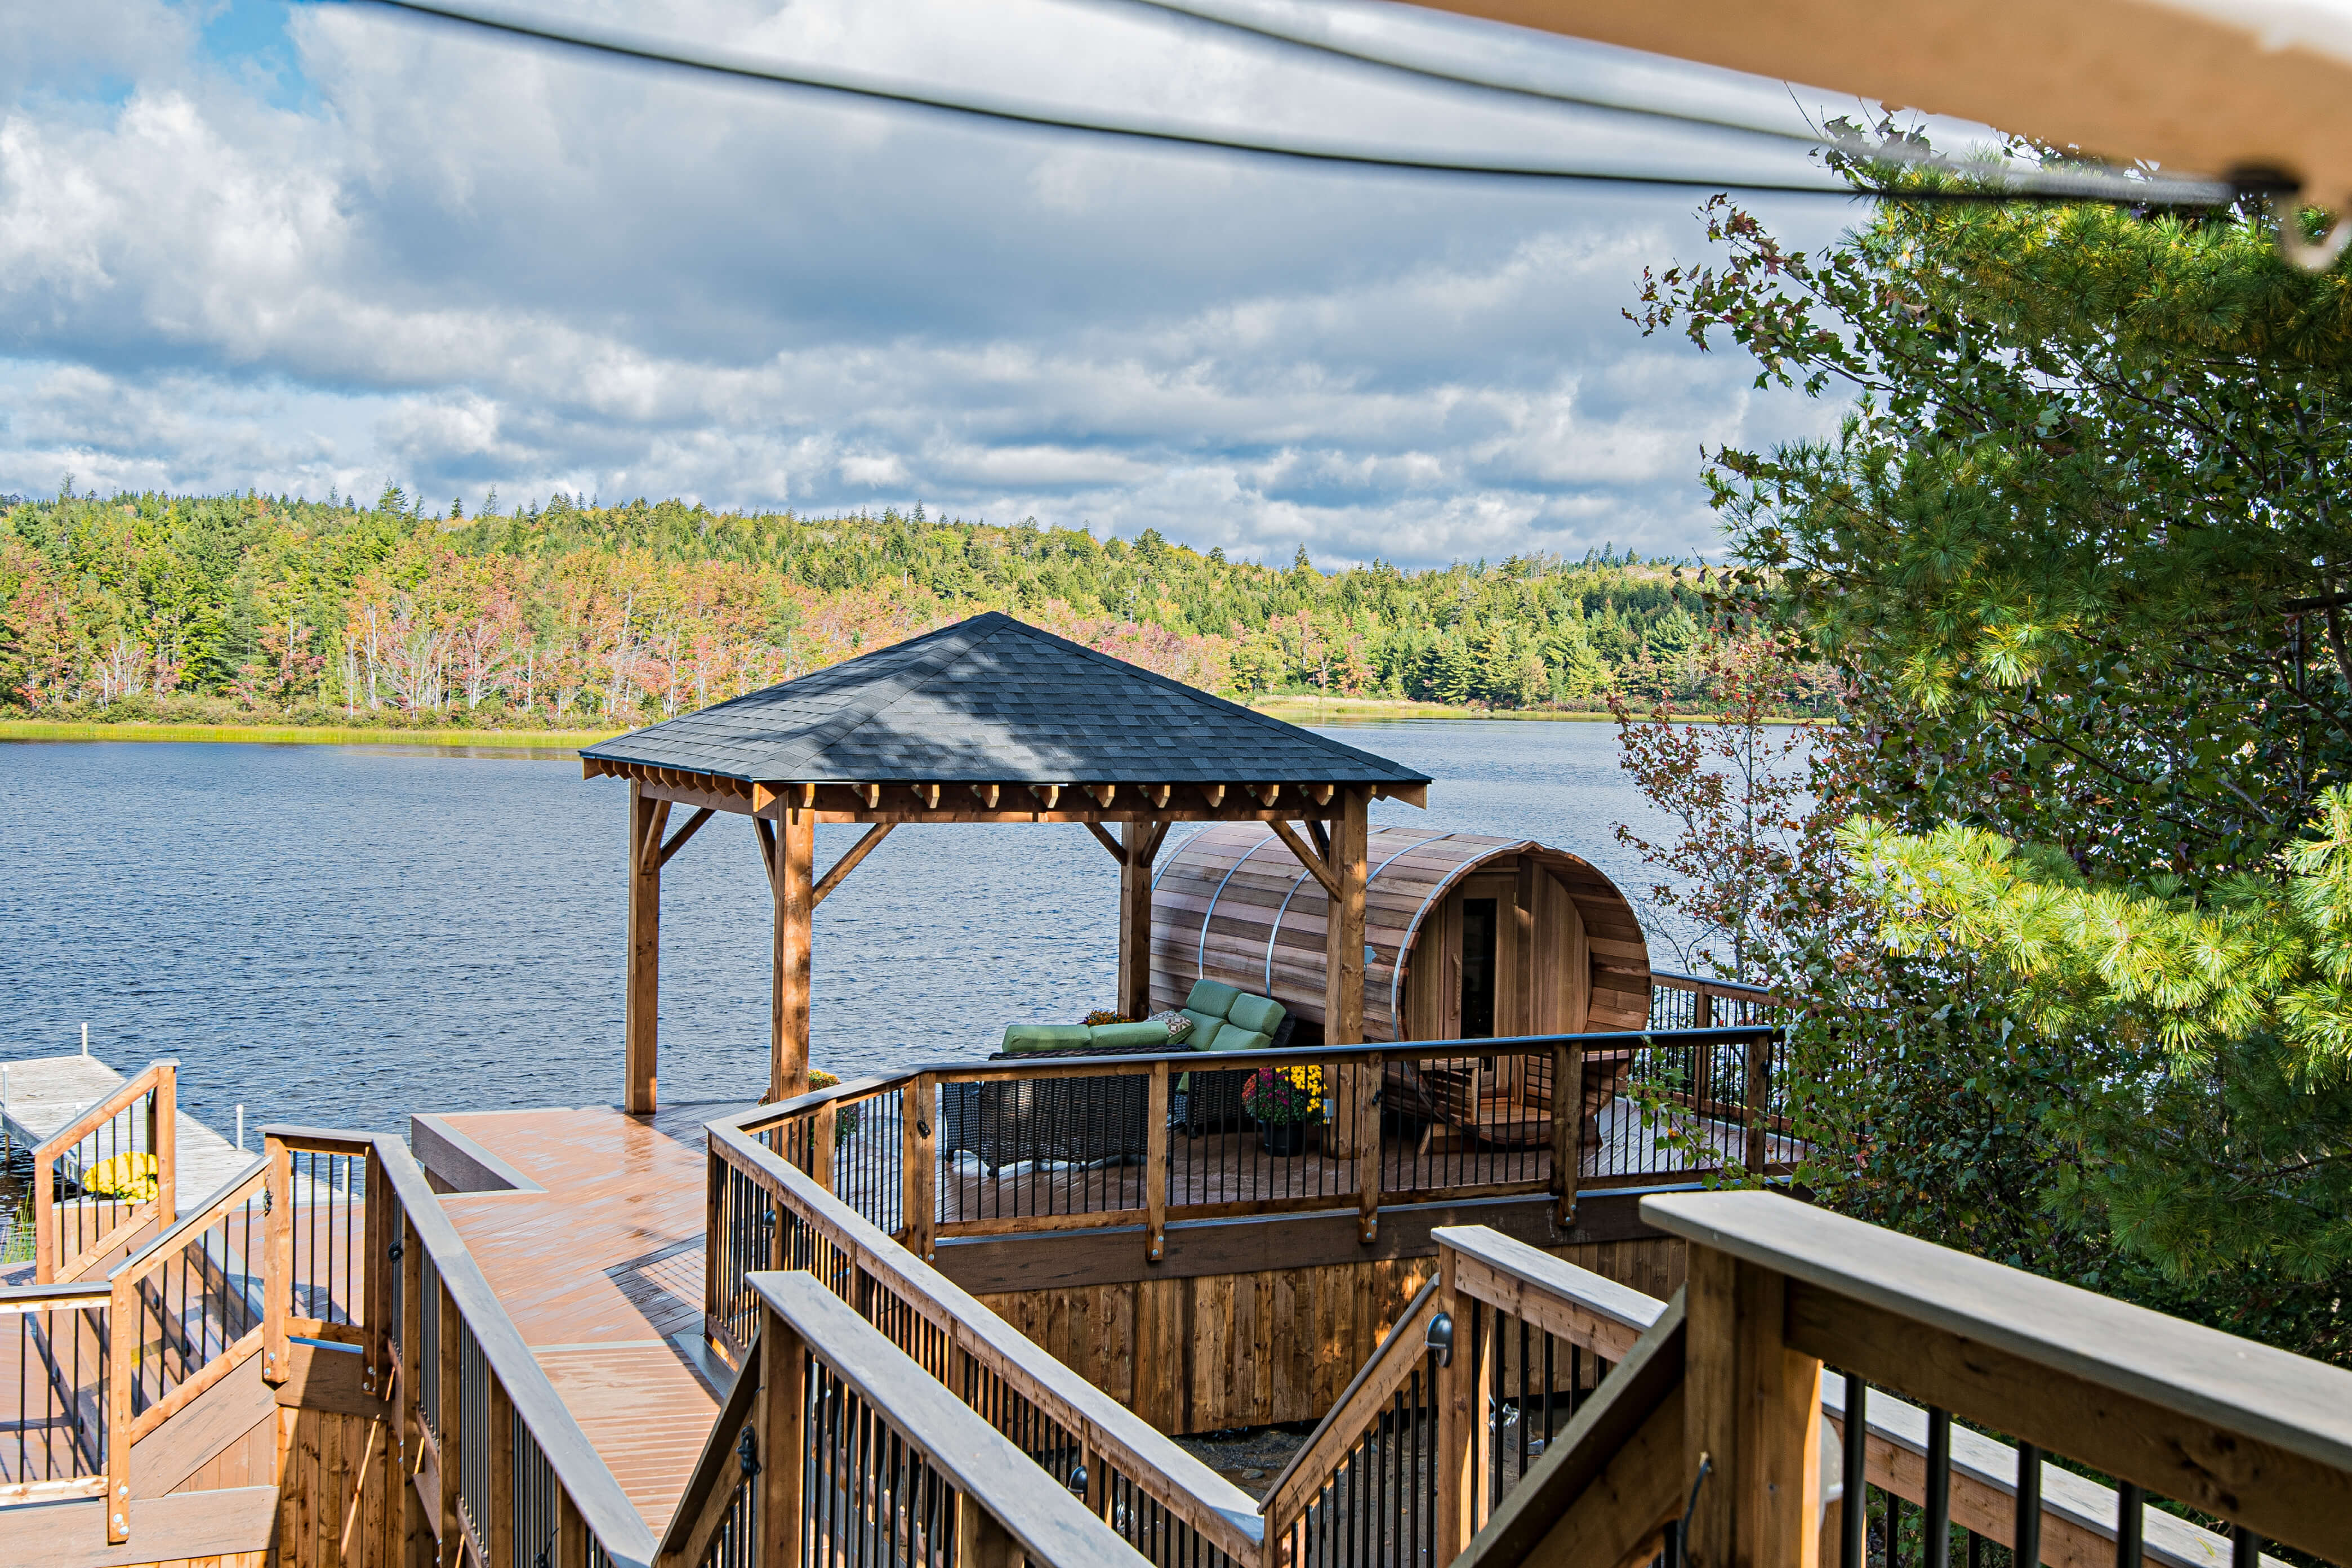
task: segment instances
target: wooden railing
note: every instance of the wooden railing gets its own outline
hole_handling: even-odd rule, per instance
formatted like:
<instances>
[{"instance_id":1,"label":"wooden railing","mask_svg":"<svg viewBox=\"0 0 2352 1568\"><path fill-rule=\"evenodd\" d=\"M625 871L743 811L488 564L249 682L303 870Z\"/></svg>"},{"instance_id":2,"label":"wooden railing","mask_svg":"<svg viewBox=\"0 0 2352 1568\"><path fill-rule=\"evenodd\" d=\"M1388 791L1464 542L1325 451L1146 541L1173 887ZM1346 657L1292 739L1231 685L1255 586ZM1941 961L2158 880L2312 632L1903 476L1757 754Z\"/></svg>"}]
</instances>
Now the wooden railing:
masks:
<instances>
[{"instance_id":1,"label":"wooden railing","mask_svg":"<svg viewBox=\"0 0 2352 1568\"><path fill-rule=\"evenodd\" d=\"M274 1383L306 1376L348 1376L388 1405L404 1489L413 1488L443 1563L469 1560L490 1568L647 1568L655 1551L650 1531L508 1317L402 1141L388 1135L275 1126L263 1129L272 1198L265 1243L265 1376ZM387 1508L381 1562L402 1562L404 1509Z\"/></svg>"},{"instance_id":2,"label":"wooden railing","mask_svg":"<svg viewBox=\"0 0 2352 1568\"><path fill-rule=\"evenodd\" d=\"M2025 1563L2254 1566L2263 1537L2341 1565L2352 1553L2352 1373L1827 1213L1767 1192L1660 1194L1641 1201L1644 1220L1689 1242L1689 1284L1655 1318L1476 1534L1462 1563L1513 1565L1534 1558L1612 1568L1665 1550L1687 1563L1865 1568L1895 1540L1920 1539L1933 1568L1990 1541Z\"/></svg>"},{"instance_id":3,"label":"wooden railing","mask_svg":"<svg viewBox=\"0 0 2352 1568\"><path fill-rule=\"evenodd\" d=\"M108 1487L111 1288L105 1280L0 1289L0 1369L13 1369L14 1398L7 1426L0 1428L0 1503L12 1505L100 1496Z\"/></svg>"},{"instance_id":4,"label":"wooden railing","mask_svg":"<svg viewBox=\"0 0 2352 1568\"><path fill-rule=\"evenodd\" d=\"M1440 1319L1440 1280L1433 1276L1424 1285L1305 1445L1278 1475L1261 1503L1268 1563L1443 1563L1450 1555L1434 1551L1441 1527L1436 1506L1436 1478L1443 1473L1445 1433L1440 1405L1447 1362L1431 1342L1430 1327Z\"/></svg>"},{"instance_id":5,"label":"wooden railing","mask_svg":"<svg viewBox=\"0 0 2352 1568\"><path fill-rule=\"evenodd\" d=\"M771 1140L793 1148L792 1129L812 1123L775 1107L707 1123L710 1170L707 1324L710 1337L739 1366L749 1361L761 1318L753 1275L776 1268L805 1270L871 1323L937 1383L1027 1456L1033 1468L1026 1484L1067 1487L1144 1556L1165 1564L1257 1563L1261 1529L1255 1503L1170 1439L1122 1407L902 1247L769 1145ZM858 1085L828 1103L857 1101Z\"/></svg>"},{"instance_id":6,"label":"wooden railing","mask_svg":"<svg viewBox=\"0 0 2352 1568\"><path fill-rule=\"evenodd\" d=\"M34 1150L32 1173L36 1281L44 1284L73 1280L105 1263L151 1228L169 1229L175 1218L176 1132L176 1059L157 1060L84 1111ZM79 1194L59 1203L58 1190L68 1184Z\"/></svg>"},{"instance_id":7,"label":"wooden railing","mask_svg":"<svg viewBox=\"0 0 2352 1568\"><path fill-rule=\"evenodd\" d=\"M1362 1240L1376 1239L1383 1205L1548 1194L1570 1216L1580 1193L1688 1179L1735 1164L1759 1174L1787 1174L1800 1153L1774 1109L1780 1048L1770 1026L1213 1053L950 1063L841 1085L771 1107L742 1125L877 1226L928 1259L940 1239L1122 1226L1138 1230L1148 1259L1161 1258L1171 1221L1353 1210ZM1321 1112L1299 1125L1260 1126L1244 1098L1244 1086L1260 1068L1308 1077Z\"/></svg>"},{"instance_id":8,"label":"wooden railing","mask_svg":"<svg viewBox=\"0 0 2352 1568\"><path fill-rule=\"evenodd\" d=\"M797 1568L805 1563L900 1563L932 1568L1077 1568L1080 1564L1142 1568L1147 1560L1067 1492L1039 1482L1032 1458L937 1382L934 1376L811 1274L758 1273L748 1281L757 1321L746 1361L657 1553L662 1568Z\"/></svg>"},{"instance_id":9,"label":"wooden railing","mask_svg":"<svg viewBox=\"0 0 2352 1568\"><path fill-rule=\"evenodd\" d=\"M1402 1565L1450 1562L1525 1479L1669 1305L1483 1227L1438 1228L1439 1269L1271 1489L1265 1502L1269 1562ZM1879 1392L1867 1396L1860 1461L1826 1463L1832 1475L1863 1475L1866 1490L1828 1485L1829 1498L1861 1497L1855 1522L1879 1542L1906 1540L1906 1511L1915 1531L1927 1499L1932 1413ZM1953 1528L1962 1532L1953 1561L1981 1562L1984 1543L2008 1543L2016 1510L2017 1452L2007 1444L1958 1428L1950 1433L1948 1490ZM2051 1564L2115 1563L2119 1499L2113 1489L2045 1463L2042 1468L2040 1538ZM2147 1514L2142 1555L2153 1568L2219 1568L2233 1557L2231 1539L2166 1513ZM1845 1393L1834 1378L1824 1385L1822 1412L1843 1441ZM1841 1539L1842 1502L1829 1502L1825 1541Z\"/></svg>"},{"instance_id":10,"label":"wooden railing","mask_svg":"<svg viewBox=\"0 0 2352 1568\"><path fill-rule=\"evenodd\" d=\"M1784 1004L1766 986L1669 971L1652 970L1651 1029L1674 1030L1777 1023Z\"/></svg>"}]
</instances>

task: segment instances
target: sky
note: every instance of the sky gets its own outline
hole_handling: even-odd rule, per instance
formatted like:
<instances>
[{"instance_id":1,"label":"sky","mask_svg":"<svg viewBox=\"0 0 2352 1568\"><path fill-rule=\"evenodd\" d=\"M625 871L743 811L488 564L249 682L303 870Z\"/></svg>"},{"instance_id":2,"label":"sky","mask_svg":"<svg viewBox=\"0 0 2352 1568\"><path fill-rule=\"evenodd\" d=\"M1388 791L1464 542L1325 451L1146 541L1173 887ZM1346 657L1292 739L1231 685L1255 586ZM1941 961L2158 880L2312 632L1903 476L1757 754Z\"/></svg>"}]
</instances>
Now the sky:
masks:
<instances>
[{"instance_id":1,"label":"sky","mask_svg":"<svg viewBox=\"0 0 2352 1568\"><path fill-rule=\"evenodd\" d=\"M565 53L360 4L0 1L0 494L156 489L374 497L387 483L470 513L566 494L824 512L922 504L936 514L1165 536L1245 558L1415 565L1608 546L1681 558L1718 550L1699 477L1706 451L1826 434L1838 408L1752 387L1753 363L1629 323L1644 268L1706 259L1699 191L1357 171L1015 128ZM1727 133L1416 80L1115 0L541 0L518 14L1057 107L1397 151L1719 177L1808 178L1804 155ZM1398 5L1216 0L1473 68L1789 125L1855 105ZM1848 201L1780 195L1751 205L1792 242L1817 246L1862 216Z\"/></svg>"}]
</instances>

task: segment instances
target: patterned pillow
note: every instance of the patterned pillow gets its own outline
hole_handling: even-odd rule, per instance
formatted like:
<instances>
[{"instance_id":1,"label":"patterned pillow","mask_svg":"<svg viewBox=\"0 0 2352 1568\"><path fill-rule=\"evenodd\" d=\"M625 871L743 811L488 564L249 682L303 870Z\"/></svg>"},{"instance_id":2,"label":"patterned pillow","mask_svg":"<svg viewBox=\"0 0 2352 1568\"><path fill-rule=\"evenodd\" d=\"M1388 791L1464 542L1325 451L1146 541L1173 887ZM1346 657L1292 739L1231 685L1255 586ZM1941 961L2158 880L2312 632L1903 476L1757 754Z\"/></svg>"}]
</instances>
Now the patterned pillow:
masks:
<instances>
[{"instance_id":1,"label":"patterned pillow","mask_svg":"<svg viewBox=\"0 0 2352 1568\"><path fill-rule=\"evenodd\" d=\"M1153 1016L1146 1021L1163 1025L1168 1027L1170 1043L1179 1043L1184 1041L1193 1026L1192 1018L1181 1010L1169 1010Z\"/></svg>"}]
</instances>

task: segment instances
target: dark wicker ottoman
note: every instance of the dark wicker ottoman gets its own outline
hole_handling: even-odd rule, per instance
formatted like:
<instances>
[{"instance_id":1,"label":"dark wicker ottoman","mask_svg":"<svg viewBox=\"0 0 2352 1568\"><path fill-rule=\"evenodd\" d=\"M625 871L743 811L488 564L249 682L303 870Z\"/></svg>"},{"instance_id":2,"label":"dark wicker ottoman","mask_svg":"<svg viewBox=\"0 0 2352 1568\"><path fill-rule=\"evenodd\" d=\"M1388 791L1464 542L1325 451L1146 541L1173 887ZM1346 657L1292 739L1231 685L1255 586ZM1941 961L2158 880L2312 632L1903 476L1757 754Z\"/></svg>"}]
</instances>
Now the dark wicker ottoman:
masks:
<instances>
[{"instance_id":1,"label":"dark wicker ottoman","mask_svg":"<svg viewBox=\"0 0 2352 1568\"><path fill-rule=\"evenodd\" d=\"M1025 1162L1052 1162L1095 1167L1139 1163L1148 1152L1150 1074L1141 1072L1080 1079L1032 1079L942 1086L942 1155L967 1150L992 1171ZM992 1055L990 1061L1163 1055L1171 1048L1163 1043L1136 1047L1080 1048Z\"/></svg>"}]
</instances>

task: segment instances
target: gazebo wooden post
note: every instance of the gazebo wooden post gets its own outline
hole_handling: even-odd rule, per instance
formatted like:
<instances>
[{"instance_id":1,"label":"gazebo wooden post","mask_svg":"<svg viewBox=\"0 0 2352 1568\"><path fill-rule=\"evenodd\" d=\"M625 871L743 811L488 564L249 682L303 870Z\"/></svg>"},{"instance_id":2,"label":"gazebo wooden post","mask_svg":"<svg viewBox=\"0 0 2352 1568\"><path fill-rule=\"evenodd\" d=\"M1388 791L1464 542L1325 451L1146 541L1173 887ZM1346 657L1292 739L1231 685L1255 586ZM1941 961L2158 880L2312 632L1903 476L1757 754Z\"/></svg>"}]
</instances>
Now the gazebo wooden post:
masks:
<instances>
[{"instance_id":1,"label":"gazebo wooden post","mask_svg":"<svg viewBox=\"0 0 2352 1568\"><path fill-rule=\"evenodd\" d=\"M651 1115L656 1107L658 963L662 840L671 803L647 796L641 781L632 779L630 785L629 891L627 911L627 954L625 995L625 1064L624 1110L631 1114Z\"/></svg>"},{"instance_id":2,"label":"gazebo wooden post","mask_svg":"<svg viewBox=\"0 0 2352 1568\"><path fill-rule=\"evenodd\" d=\"M1120 884L1118 1011L1140 1019L1150 1013L1151 866L1155 849L1155 822L1132 820L1122 823L1121 841L1128 858L1121 868Z\"/></svg>"},{"instance_id":3,"label":"gazebo wooden post","mask_svg":"<svg viewBox=\"0 0 2352 1568\"><path fill-rule=\"evenodd\" d=\"M1367 872L1369 790L1360 786L1346 786L1333 794L1326 864L1339 886L1328 901L1325 1016L1325 1043L1335 1046L1361 1044L1364 1037L1364 946ZM1379 1086L1362 1080L1360 1069L1350 1069L1358 1079L1352 1095L1339 1098L1341 1112L1332 1124L1336 1154L1349 1158L1357 1155L1354 1108Z\"/></svg>"},{"instance_id":4,"label":"gazebo wooden post","mask_svg":"<svg viewBox=\"0 0 2352 1568\"><path fill-rule=\"evenodd\" d=\"M772 1062L770 1099L777 1101L808 1092L808 1074L815 809L789 803L779 813L772 882L774 913L772 988Z\"/></svg>"}]
</instances>

